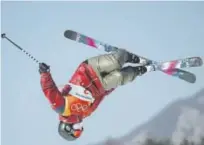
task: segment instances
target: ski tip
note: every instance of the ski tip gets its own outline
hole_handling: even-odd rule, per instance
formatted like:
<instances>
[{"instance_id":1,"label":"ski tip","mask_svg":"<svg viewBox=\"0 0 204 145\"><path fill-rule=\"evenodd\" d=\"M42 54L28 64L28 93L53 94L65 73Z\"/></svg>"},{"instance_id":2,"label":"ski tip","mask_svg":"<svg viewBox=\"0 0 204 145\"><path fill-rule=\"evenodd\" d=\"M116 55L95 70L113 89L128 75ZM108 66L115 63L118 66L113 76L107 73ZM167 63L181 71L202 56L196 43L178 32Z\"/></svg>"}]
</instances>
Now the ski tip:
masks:
<instances>
[{"instance_id":1,"label":"ski tip","mask_svg":"<svg viewBox=\"0 0 204 145\"><path fill-rule=\"evenodd\" d=\"M75 40L77 37L77 33L71 30L66 30L64 33L64 37L69 38L67 39Z\"/></svg>"},{"instance_id":2,"label":"ski tip","mask_svg":"<svg viewBox=\"0 0 204 145\"><path fill-rule=\"evenodd\" d=\"M199 57L199 61L198 62L201 67L203 64L203 58L201 57Z\"/></svg>"},{"instance_id":3,"label":"ski tip","mask_svg":"<svg viewBox=\"0 0 204 145\"><path fill-rule=\"evenodd\" d=\"M196 66L202 66L203 64L203 58L198 56L194 57L191 58L193 59Z\"/></svg>"},{"instance_id":4,"label":"ski tip","mask_svg":"<svg viewBox=\"0 0 204 145\"><path fill-rule=\"evenodd\" d=\"M192 84L196 83L196 76L194 74L191 80L190 78L188 82Z\"/></svg>"},{"instance_id":5,"label":"ski tip","mask_svg":"<svg viewBox=\"0 0 204 145\"><path fill-rule=\"evenodd\" d=\"M187 82L193 84L196 82L196 75L193 73L183 70L179 69L174 69L178 72L178 76L181 80L182 79Z\"/></svg>"}]
</instances>

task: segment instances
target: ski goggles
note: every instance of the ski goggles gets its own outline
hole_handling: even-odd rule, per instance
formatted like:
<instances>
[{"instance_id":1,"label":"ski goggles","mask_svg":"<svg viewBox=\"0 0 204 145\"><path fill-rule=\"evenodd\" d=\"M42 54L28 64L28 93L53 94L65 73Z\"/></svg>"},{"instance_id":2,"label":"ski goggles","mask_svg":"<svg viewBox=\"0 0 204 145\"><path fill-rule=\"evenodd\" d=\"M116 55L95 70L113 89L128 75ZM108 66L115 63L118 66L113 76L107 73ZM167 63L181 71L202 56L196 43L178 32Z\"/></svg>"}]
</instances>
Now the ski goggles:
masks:
<instances>
[{"instance_id":1,"label":"ski goggles","mask_svg":"<svg viewBox=\"0 0 204 145\"><path fill-rule=\"evenodd\" d=\"M74 123L72 127L74 131L73 133L74 137L78 138L78 136L79 138L83 131L83 124L81 123L76 123L75 125Z\"/></svg>"},{"instance_id":2,"label":"ski goggles","mask_svg":"<svg viewBox=\"0 0 204 145\"><path fill-rule=\"evenodd\" d=\"M80 137L83 131L83 127L81 123L73 124L68 124L65 123L61 124L61 125L59 129L59 134L65 139L69 141L71 141L75 140Z\"/></svg>"}]
</instances>

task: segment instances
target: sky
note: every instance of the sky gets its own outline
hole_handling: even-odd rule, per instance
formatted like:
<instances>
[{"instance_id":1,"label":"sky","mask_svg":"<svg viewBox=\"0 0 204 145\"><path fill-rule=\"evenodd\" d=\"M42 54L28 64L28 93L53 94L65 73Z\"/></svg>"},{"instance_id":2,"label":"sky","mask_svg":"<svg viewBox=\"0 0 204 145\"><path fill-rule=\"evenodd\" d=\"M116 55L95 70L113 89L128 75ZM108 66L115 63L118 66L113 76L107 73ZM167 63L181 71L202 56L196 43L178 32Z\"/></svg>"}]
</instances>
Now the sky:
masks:
<instances>
[{"instance_id":1,"label":"sky","mask_svg":"<svg viewBox=\"0 0 204 145\"><path fill-rule=\"evenodd\" d=\"M159 61L171 60L191 56L204 56L204 2L33 2L1 2L1 32L7 33L7 36L24 48L42 62L44 62L51 66L51 73L57 85L61 85L66 84L77 67L84 59L104 53L102 52L64 38L63 33L66 29L71 29L95 38L104 42L118 46L140 55ZM40 76L38 72L38 66L31 60L21 52L5 40L1 40L1 80L2 84L1 101L1 114L2 144L7 145L85 145L98 142L110 136L117 137L124 135L153 116L169 103L177 99L184 98L204 87L204 67L187 69L197 75L197 82L194 84L190 84L176 78L167 75L161 72L153 72L137 78L134 82L119 88L105 99L93 115L84 121L84 132L82 136L78 141L72 142L68 142L62 139L57 133L58 119L58 115L51 109L49 104L44 96L40 87Z\"/></svg>"}]
</instances>

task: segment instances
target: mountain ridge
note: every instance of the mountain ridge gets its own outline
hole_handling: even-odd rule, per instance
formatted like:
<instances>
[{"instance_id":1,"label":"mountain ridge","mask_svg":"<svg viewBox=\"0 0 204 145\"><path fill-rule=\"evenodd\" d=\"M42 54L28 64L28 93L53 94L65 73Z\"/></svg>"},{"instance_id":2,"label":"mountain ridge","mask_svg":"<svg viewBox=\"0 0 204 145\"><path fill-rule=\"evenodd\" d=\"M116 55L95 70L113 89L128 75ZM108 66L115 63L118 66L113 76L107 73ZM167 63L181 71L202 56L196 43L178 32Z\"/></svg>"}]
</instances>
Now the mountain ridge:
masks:
<instances>
[{"instance_id":1,"label":"mountain ridge","mask_svg":"<svg viewBox=\"0 0 204 145\"><path fill-rule=\"evenodd\" d=\"M139 125L132 130L127 134L117 138L109 139L108 139L94 145L107 145L107 143L113 145L113 144L122 145L132 145L134 144L143 142L146 138L163 139L167 139L168 138L172 140L175 144L179 144L185 137L195 142L199 140L199 136L204 136L204 87L200 89L197 92L186 97L183 97L179 99L173 101L168 104L162 109L145 122Z\"/></svg>"}]
</instances>

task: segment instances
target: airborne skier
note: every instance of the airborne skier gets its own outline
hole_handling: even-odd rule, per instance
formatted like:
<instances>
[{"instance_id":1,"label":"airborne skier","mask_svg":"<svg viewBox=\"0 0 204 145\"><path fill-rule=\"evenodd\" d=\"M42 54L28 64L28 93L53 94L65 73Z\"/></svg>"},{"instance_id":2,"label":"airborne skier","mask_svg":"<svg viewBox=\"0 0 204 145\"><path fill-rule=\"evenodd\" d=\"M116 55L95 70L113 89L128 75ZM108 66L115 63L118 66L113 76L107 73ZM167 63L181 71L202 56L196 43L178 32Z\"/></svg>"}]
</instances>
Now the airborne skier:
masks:
<instances>
[{"instance_id":1,"label":"airborne skier","mask_svg":"<svg viewBox=\"0 0 204 145\"><path fill-rule=\"evenodd\" d=\"M58 131L60 135L65 139L70 141L79 138L83 130L83 124L82 126L83 119L91 115L106 96L119 86L121 86L133 81L137 76L140 76L146 73L148 68L145 64L149 63L124 49L118 49L118 50L109 54L100 55L95 57L90 58L84 61L80 64L71 78L67 84L60 90L56 85L52 78L50 71L50 67L44 63L39 63L39 71L41 75L41 80L40 80L43 92L51 104L52 108L59 114L59 121ZM141 66L134 67L128 66L124 67L122 66L127 63L142 63L145 65Z\"/></svg>"},{"instance_id":2,"label":"airborne skier","mask_svg":"<svg viewBox=\"0 0 204 145\"><path fill-rule=\"evenodd\" d=\"M137 76L141 76L147 72L156 71L158 70L163 72L168 75L176 77L189 83L195 83L197 77L192 73L179 69L182 68L199 67L203 65L202 58L198 57L191 57L183 59L179 59L165 62L161 63L152 63L151 60L143 58L129 52L124 49L119 49L110 45L108 45L94 39L73 31L67 30L69 31L65 31L65 37L72 40L79 42L98 49L101 45L105 48L103 50L107 52L111 52L113 53L101 55L87 59L80 64L71 78L63 88L58 88L52 78L50 71L50 66L44 63L42 63L34 57L24 49L7 37L5 33L1 34L1 37L7 40L31 59L39 65L39 70L41 77L41 81L40 79L42 89L46 97L49 101L52 107L59 115L59 121L58 131L61 136L65 139L70 141L75 140L80 137L83 130L83 119L91 115L97 108L104 98L104 97L108 95L119 86L121 86L133 81ZM128 63L139 64L143 66L124 66Z\"/></svg>"}]
</instances>

